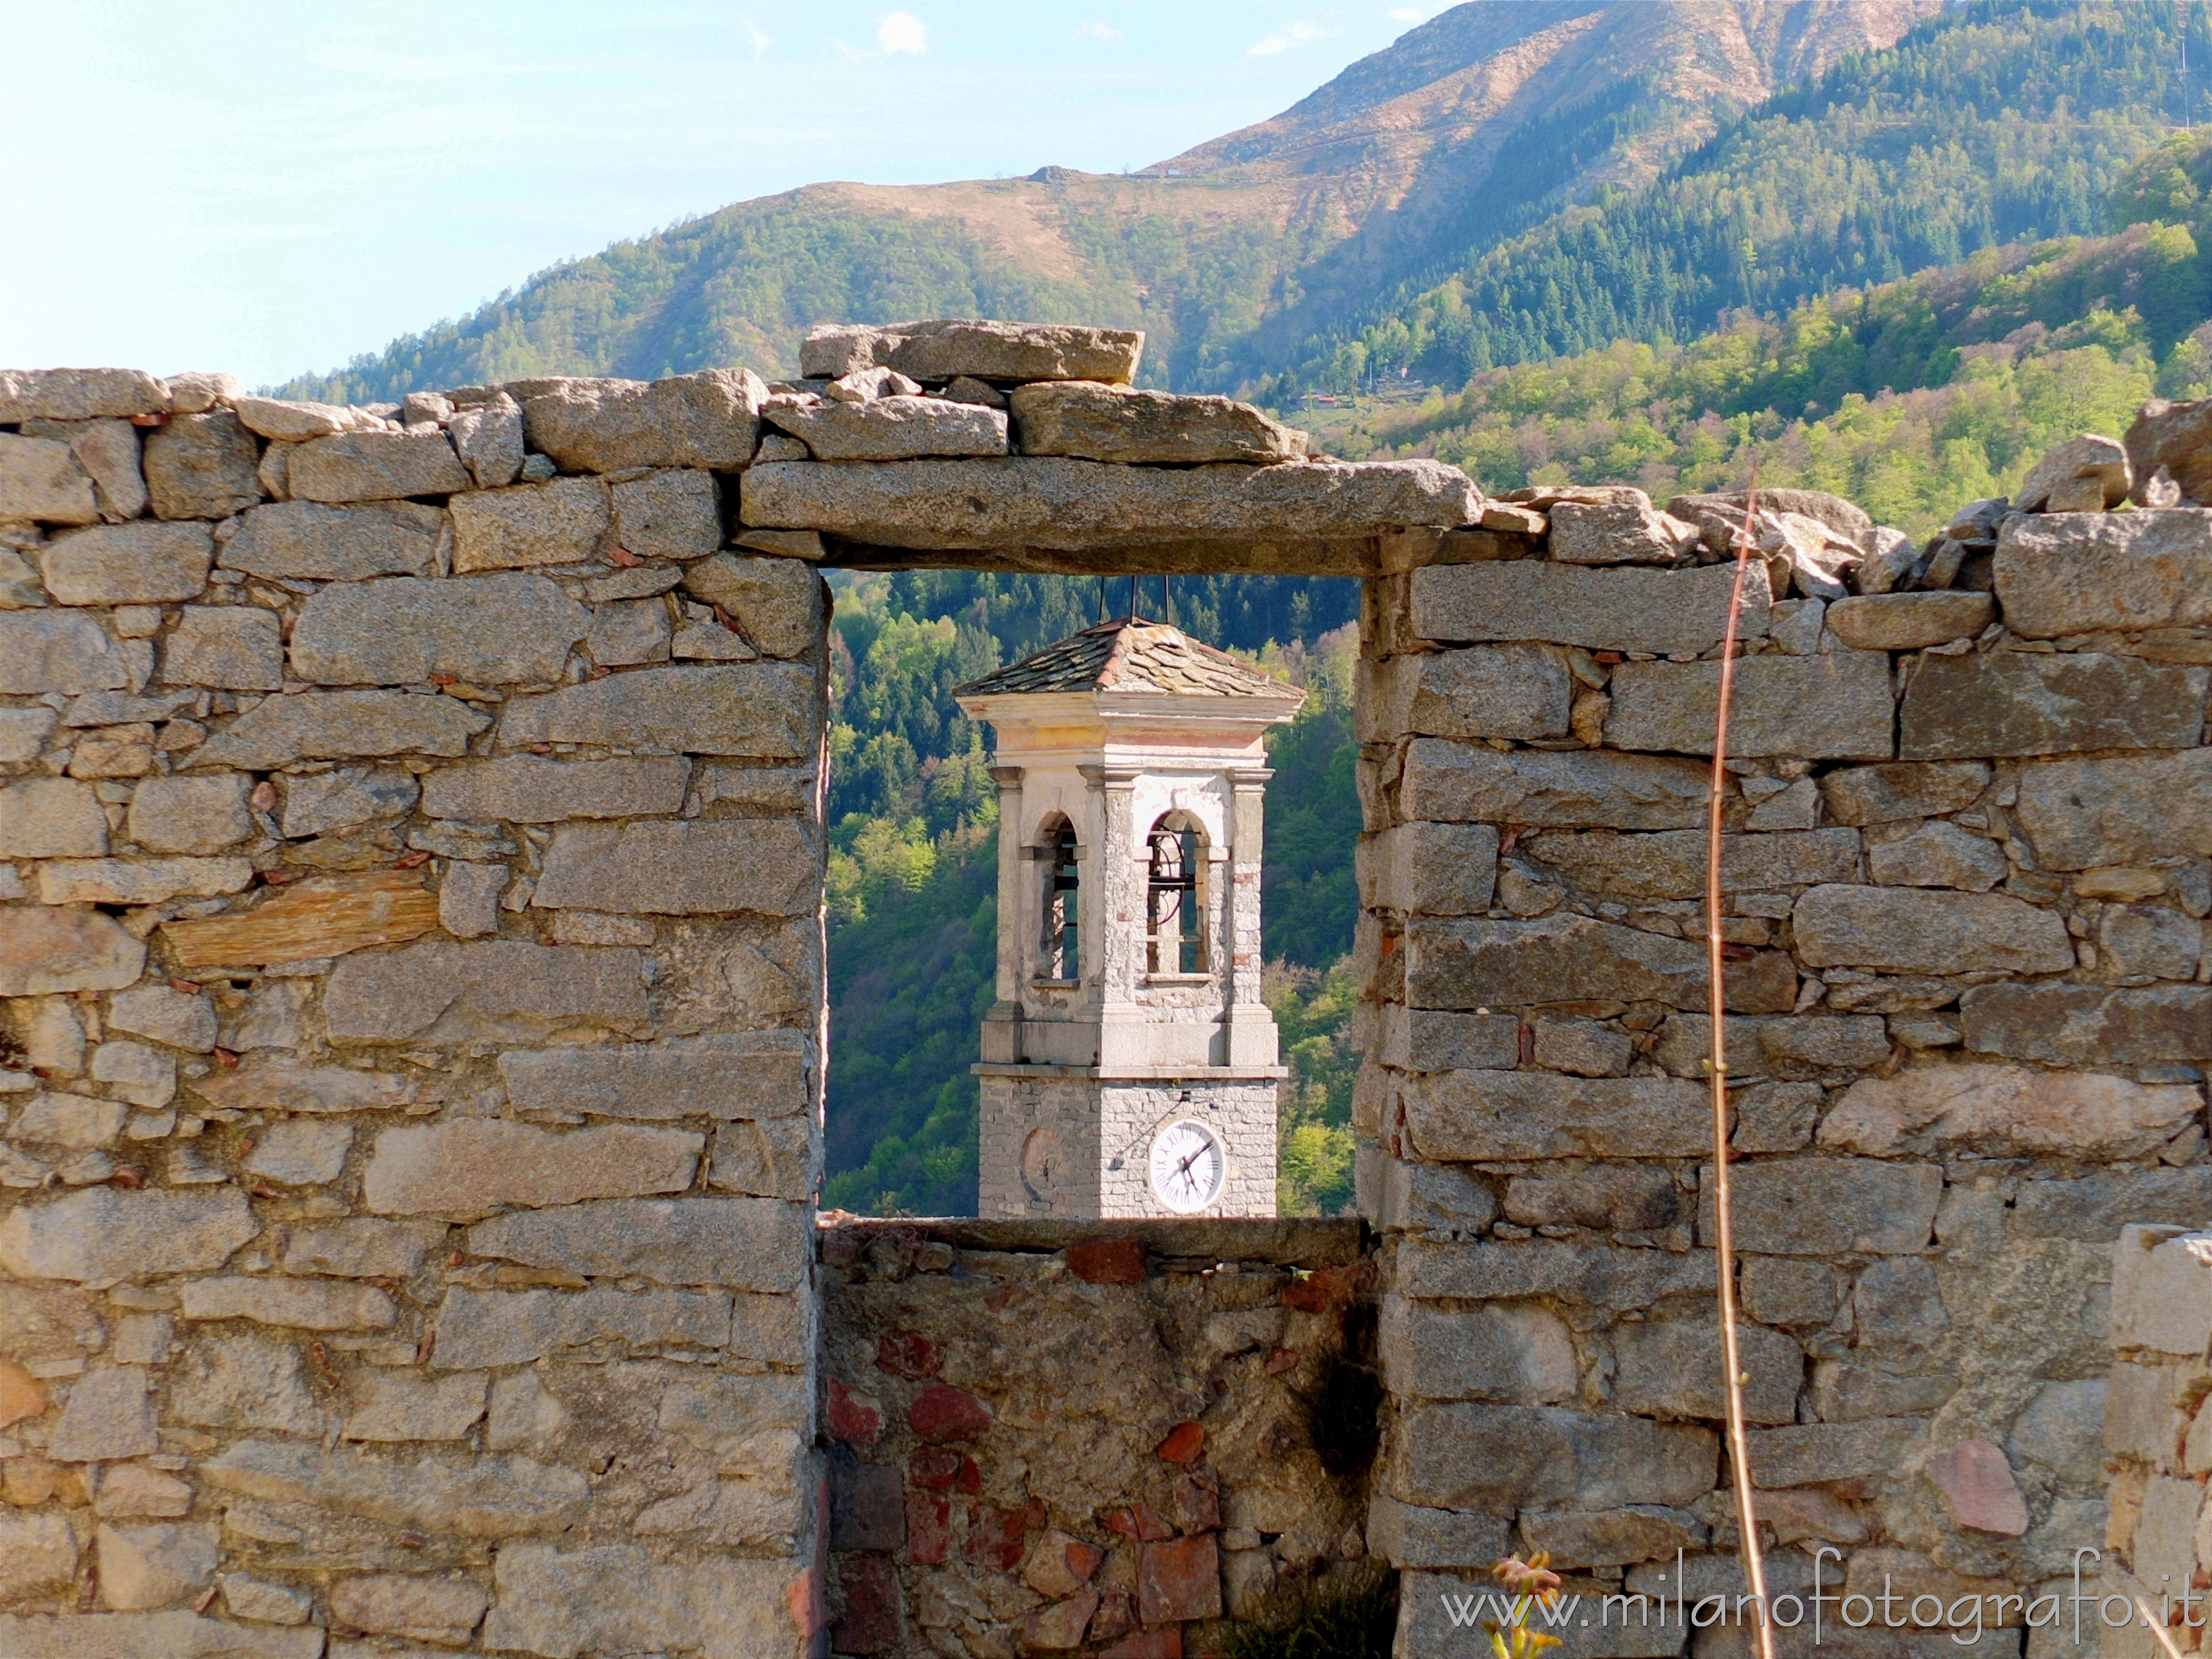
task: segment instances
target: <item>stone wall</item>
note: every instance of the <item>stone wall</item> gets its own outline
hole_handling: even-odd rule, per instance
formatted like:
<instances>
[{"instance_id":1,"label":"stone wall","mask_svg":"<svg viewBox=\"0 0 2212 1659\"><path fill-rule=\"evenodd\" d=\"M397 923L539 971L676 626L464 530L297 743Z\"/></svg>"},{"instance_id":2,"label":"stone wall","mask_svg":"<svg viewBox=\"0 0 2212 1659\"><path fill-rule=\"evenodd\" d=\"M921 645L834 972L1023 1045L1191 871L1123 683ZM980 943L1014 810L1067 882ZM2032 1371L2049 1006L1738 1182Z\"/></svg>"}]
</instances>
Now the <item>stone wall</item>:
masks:
<instances>
[{"instance_id":1,"label":"stone wall","mask_svg":"<svg viewBox=\"0 0 2212 1659\"><path fill-rule=\"evenodd\" d=\"M1804 1591L1823 1546L1827 1583L1944 1595L2030 1589L2070 1575L2073 1549L2104 1542L2105 1322L2112 1244L2124 1221L2212 1225L2201 1066L2212 1042L2202 920L2212 904L2212 750L2202 746L2212 636L2212 511L2016 513L1980 502L1923 549L1831 496L1771 496L1749 598L1724 811L1733 1131L1753 1460L1775 1591ZM1686 498L1662 514L1634 492L1553 490L1485 506L1483 529L1396 538L1365 594L1362 740L1364 1052L1356 1110L1363 1209L1386 1233L1381 1352L1395 1407L1370 1543L1406 1571L1401 1651L1427 1657L1488 1650L1444 1609L1506 1548L1548 1548L1579 1590L1708 1593L1740 1583L1724 1457L1710 1211L1704 832L1721 640L1741 500ZM1572 1630L1568 1656L1684 1652L1683 1629ZM2074 506L2118 503L2127 481L2059 458ZM1983 1636L1966 1650L2019 1652L2018 1628ZM1696 1652L1740 1651L1740 1633L1713 1632ZM1861 1635L1841 1651L1904 1653Z\"/></svg>"},{"instance_id":2,"label":"stone wall","mask_svg":"<svg viewBox=\"0 0 2212 1659\"><path fill-rule=\"evenodd\" d=\"M525 1653L800 1654L819 1619L811 1200L819 1156L823 586L804 562L720 551L763 392L750 375L465 390L363 411L256 399L224 378L95 372L0 375L0 1651L13 1659L399 1655L422 1643Z\"/></svg>"},{"instance_id":3,"label":"stone wall","mask_svg":"<svg viewBox=\"0 0 2212 1659\"><path fill-rule=\"evenodd\" d=\"M836 1653L996 1659L1084 1648L1115 1659L1176 1659L1202 1648L1221 1620L1262 1617L1279 1591L1331 1578L1364 1557L1365 1463L1353 1412L1348 1440L1324 1428L1316 1449L1316 1402L1359 1395L1337 1374L1371 1361L1358 1221L1105 1223L1024 1221L878 1223L843 1219L822 1231L825 1421L831 1436L832 1648Z\"/></svg>"}]
</instances>

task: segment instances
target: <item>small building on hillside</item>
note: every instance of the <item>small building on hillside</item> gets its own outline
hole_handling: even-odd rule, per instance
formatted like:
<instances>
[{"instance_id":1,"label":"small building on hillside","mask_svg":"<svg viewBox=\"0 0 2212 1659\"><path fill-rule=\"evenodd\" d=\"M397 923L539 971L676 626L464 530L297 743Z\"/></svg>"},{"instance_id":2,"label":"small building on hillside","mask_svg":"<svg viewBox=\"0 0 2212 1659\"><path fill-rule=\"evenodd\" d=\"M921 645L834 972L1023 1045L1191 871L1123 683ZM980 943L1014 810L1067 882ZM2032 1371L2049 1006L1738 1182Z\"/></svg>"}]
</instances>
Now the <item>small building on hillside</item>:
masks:
<instances>
[{"instance_id":1,"label":"small building on hillside","mask_svg":"<svg viewBox=\"0 0 2212 1659\"><path fill-rule=\"evenodd\" d=\"M1164 624L1131 616L1101 623L955 690L961 708L993 726L1000 805L996 998L981 1028L980 1209L984 1217L1273 1216L1279 1057L1275 1024L1261 997L1261 884L1266 729L1292 718L1304 695Z\"/></svg>"}]
</instances>

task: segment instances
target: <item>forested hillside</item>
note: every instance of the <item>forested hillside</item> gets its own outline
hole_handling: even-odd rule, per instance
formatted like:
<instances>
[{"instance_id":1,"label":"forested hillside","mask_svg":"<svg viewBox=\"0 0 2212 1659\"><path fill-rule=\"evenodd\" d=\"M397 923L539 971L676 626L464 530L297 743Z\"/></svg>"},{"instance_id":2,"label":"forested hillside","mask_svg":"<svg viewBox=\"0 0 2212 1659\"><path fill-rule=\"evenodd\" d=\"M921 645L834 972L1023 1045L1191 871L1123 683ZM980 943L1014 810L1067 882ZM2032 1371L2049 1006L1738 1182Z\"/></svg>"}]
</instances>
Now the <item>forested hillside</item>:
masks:
<instances>
[{"instance_id":1,"label":"forested hillside","mask_svg":"<svg viewBox=\"0 0 2212 1659\"><path fill-rule=\"evenodd\" d=\"M1102 586L1093 580L946 571L840 578L833 653L830 904L831 1048L826 1205L870 1211L972 1213L975 1200L976 1082L969 1074L981 1015L993 997L997 799L985 767L985 735L957 712L950 688L1085 627L1100 615ZM1307 1205L1334 1209L1348 1196L1350 1060L1339 1041L1350 1004L1346 973L1329 974L1349 950L1355 906L1350 859L1358 829L1350 711L1357 585L1340 579L1177 578L1170 597L1177 624L1310 690L1298 720L1273 735L1263 894L1267 988L1299 1073L1289 1094L1301 1103L1293 1176ZM1116 580L1103 593L1114 615L1129 609L1130 583ZM1144 583L1144 615L1164 609L1157 580Z\"/></svg>"},{"instance_id":2,"label":"forested hillside","mask_svg":"<svg viewBox=\"0 0 2212 1659\"><path fill-rule=\"evenodd\" d=\"M1261 384L1263 401L1302 386L1346 390L1367 379L1404 372L1451 387L1490 368L1601 349L1618 340L1686 344L1744 308L1771 315L1838 289L1880 284L2022 241L2097 234L2107 228L2106 198L2120 171L2207 98L2181 70L2185 59L2212 64L2212 21L2201 0L2106 5L1978 1L1914 29L1891 50L1852 53L1809 85L1783 92L1732 123L1643 190L1600 185L1583 200L1505 240L1473 240L1462 261L1382 301L1364 328L1307 340L1291 375Z\"/></svg>"}]
</instances>

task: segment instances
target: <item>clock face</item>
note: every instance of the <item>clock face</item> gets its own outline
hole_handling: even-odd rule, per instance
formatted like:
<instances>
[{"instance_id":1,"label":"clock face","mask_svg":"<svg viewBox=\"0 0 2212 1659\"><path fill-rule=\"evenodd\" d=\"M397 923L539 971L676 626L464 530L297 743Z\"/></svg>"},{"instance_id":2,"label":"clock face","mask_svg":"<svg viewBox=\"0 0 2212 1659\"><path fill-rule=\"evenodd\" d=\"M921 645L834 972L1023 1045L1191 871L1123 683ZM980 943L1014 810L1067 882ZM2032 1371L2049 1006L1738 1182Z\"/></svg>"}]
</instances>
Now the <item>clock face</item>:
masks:
<instances>
[{"instance_id":1,"label":"clock face","mask_svg":"<svg viewBox=\"0 0 2212 1659\"><path fill-rule=\"evenodd\" d=\"M1225 1176L1225 1154L1218 1138L1203 1123L1186 1119L1168 1125L1154 1137L1150 1157L1150 1180L1156 1196L1170 1211L1186 1215L1201 1211L1219 1195Z\"/></svg>"}]
</instances>

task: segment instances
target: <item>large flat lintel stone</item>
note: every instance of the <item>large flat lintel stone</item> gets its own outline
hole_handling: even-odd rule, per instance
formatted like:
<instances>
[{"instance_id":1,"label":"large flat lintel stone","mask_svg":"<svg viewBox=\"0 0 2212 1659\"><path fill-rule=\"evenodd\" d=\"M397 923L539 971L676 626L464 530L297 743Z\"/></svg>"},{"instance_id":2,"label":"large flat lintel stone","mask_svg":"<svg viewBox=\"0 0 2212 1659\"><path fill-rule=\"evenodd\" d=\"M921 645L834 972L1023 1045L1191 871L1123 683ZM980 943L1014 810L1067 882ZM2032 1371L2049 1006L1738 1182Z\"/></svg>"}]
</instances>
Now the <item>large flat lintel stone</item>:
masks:
<instances>
[{"instance_id":1,"label":"large flat lintel stone","mask_svg":"<svg viewBox=\"0 0 2212 1659\"><path fill-rule=\"evenodd\" d=\"M1455 467L1425 460L1358 464L1324 461L1253 467L1223 464L1184 469L1139 468L1050 456L966 460L913 460L860 465L787 462L758 465L744 474L740 519L749 527L811 529L884 546L943 549L1028 546L1072 550L1205 537L1310 539L1371 535L1401 526L1459 527L1473 521L1476 495L1471 481Z\"/></svg>"},{"instance_id":2,"label":"large flat lintel stone","mask_svg":"<svg viewBox=\"0 0 2212 1659\"><path fill-rule=\"evenodd\" d=\"M827 538L820 562L824 568L883 571L953 568L1019 574L1086 576L1240 574L1364 578L1377 574L1382 539L1373 532L1331 537L1206 535L1154 541L1134 533L1103 538L1074 550L1037 545L953 549L908 548ZM766 536L814 533L763 530L744 533Z\"/></svg>"}]
</instances>

